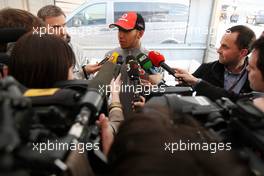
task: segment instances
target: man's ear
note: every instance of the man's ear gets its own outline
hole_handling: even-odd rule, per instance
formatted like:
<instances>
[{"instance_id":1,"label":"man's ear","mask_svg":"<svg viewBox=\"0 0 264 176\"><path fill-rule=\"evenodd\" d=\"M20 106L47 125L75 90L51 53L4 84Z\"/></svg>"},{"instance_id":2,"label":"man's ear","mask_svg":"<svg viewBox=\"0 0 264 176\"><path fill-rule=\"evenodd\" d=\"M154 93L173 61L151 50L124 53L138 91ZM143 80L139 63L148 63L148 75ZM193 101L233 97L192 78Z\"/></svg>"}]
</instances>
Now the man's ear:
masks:
<instances>
[{"instance_id":1,"label":"man's ear","mask_svg":"<svg viewBox=\"0 0 264 176\"><path fill-rule=\"evenodd\" d=\"M249 50L247 49L243 49L240 51L240 55L243 57L247 56L249 52Z\"/></svg>"},{"instance_id":2,"label":"man's ear","mask_svg":"<svg viewBox=\"0 0 264 176\"><path fill-rule=\"evenodd\" d=\"M142 38L144 34L144 30L140 30L138 33L138 39Z\"/></svg>"}]
</instances>

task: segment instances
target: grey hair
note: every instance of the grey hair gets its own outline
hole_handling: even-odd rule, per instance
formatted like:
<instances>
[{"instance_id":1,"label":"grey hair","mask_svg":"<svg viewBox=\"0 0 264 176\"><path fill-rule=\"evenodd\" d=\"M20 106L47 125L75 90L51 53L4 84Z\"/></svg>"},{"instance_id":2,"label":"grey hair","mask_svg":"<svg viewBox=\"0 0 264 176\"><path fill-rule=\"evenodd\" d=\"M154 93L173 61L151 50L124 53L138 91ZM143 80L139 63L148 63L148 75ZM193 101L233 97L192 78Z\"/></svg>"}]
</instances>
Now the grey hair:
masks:
<instances>
[{"instance_id":1,"label":"grey hair","mask_svg":"<svg viewBox=\"0 0 264 176\"><path fill-rule=\"evenodd\" d=\"M44 20L48 17L56 17L62 15L66 17L65 13L63 11L60 7L53 5L48 5L43 7L38 11L37 16L44 21L46 21Z\"/></svg>"}]
</instances>

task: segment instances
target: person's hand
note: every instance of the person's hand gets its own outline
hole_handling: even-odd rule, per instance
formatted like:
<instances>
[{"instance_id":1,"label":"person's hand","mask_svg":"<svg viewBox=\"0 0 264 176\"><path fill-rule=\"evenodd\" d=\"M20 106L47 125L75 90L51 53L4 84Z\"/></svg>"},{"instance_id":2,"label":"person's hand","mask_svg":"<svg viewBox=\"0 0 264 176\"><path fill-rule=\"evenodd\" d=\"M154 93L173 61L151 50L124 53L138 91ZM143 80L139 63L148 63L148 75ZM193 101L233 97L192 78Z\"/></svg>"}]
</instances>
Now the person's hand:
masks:
<instances>
[{"instance_id":1,"label":"person's hand","mask_svg":"<svg viewBox=\"0 0 264 176\"><path fill-rule=\"evenodd\" d=\"M199 79L195 77L187 71L183 69L175 68L175 73L176 71L175 75L178 79L179 83L183 83L183 81L190 85L192 85L192 86L197 84L199 80Z\"/></svg>"},{"instance_id":2,"label":"person's hand","mask_svg":"<svg viewBox=\"0 0 264 176\"><path fill-rule=\"evenodd\" d=\"M100 127L101 131L101 137L103 152L107 157L108 154L114 139L113 130L108 119L104 114L100 114L99 118L100 119L96 121L97 125Z\"/></svg>"},{"instance_id":3,"label":"person's hand","mask_svg":"<svg viewBox=\"0 0 264 176\"><path fill-rule=\"evenodd\" d=\"M162 75L158 73L156 74L149 75L148 80L151 84L156 85L160 83L162 79Z\"/></svg>"},{"instance_id":4,"label":"person's hand","mask_svg":"<svg viewBox=\"0 0 264 176\"><path fill-rule=\"evenodd\" d=\"M136 110L144 107L146 99L142 96L138 97L140 98L140 101L132 102L132 107L133 111L137 111Z\"/></svg>"},{"instance_id":5,"label":"person's hand","mask_svg":"<svg viewBox=\"0 0 264 176\"><path fill-rule=\"evenodd\" d=\"M145 79L140 79L140 84L144 86L151 86L152 85L151 82Z\"/></svg>"},{"instance_id":6,"label":"person's hand","mask_svg":"<svg viewBox=\"0 0 264 176\"><path fill-rule=\"evenodd\" d=\"M112 79L110 84L111 88L112 103L113 102L120 102L120 98L119 96L122 82L121 79L121 74L119 74L115 80L113 79Z\"/></svg>"},{"instance_id":7,"label":"person's hand","mask_svg":"<svg viewBox=\"0 0 264 176\"><path fill-rule=\"evenodd\" d=\"M262 111L264 112L264 97L258 97L260 98L256 98L253 100L253 104L257 107Z\"/></svg>"},{"instance_id":8,"label":"person's hand","mask_svg":"<svg viewBox=\"0 0 264 176\"><path fill-rule=\"evenodd\" d=\"M87 72L89 74L97 72L99 70L101 70L99 69L103 66L101 64L100 66L97 62L96 64L87 64L85 67L86 74Z\"/></svg>"}]
</instances>

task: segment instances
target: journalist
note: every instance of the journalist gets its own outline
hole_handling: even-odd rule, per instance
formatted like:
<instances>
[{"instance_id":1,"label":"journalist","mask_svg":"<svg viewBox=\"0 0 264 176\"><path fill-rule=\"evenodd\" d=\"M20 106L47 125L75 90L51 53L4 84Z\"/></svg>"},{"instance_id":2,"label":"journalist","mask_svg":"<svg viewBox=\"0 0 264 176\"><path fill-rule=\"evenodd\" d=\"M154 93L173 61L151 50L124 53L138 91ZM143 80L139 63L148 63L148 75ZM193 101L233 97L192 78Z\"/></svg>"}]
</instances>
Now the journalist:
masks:
<instances>
[{"instance_id":1,"label":"journalist","mask_svg":"<svg viewBox=\"0 0 264 176\"><path fill-rule=\"evenodd\" d=\"M46 34L42 36L40 36L37 34L28 33L20 38L17 42L12 52L9 64L9 74L25 86L29 88L49 88L53 86L55 82L69 80L73 79L73 67L75 63L75 57L73 52L70 46L63 40L54 35L50 35Z\"/></svg>"},{"instance_id":2,"label":"journalist","mask_svg":"<svg viewBox=\"0 0 264 176\"><path fill-rule=\"evenodd\" d=\"M52 5L48 5L43 7L37 13L38 17L44 21L46 25L47 32L53 33L69 43L69 44L72 48L76 57L76 62L73 72L74 70L74 78L77 79L92 79L91 75L99 70L100 70L101 66L97 64L92 64L88 63L90 62L84 55L82 51L78 46L71 43L70 42L70 37L66 30L66 16L62 9L56 6Z\"/></svg>"},{"instance_id":3,"label":"journalist","mask_svg":"<svg viewBox=\"0 0 264 176\"><path fill-rule=\"evenodd\" d=\"M33 28L38 28L45 25L38 18L29 12L28 12L24 10L12 8L5 8L0 10L0 28L7 31L6 32L5 34L1 34L1 38L5 39L5 41L0 41L0 79L6 76L7 76L8 70L8 64L11 53L17 39L27 32L33 32Z\"/></svg>"},{"instance_id":4,"label":"journalist","mask_svg":"<svg viewBox=\"0 0 264 176\"><path fill-rule=\"evenodd\" d=\"M264 37L262 37L255 41L255 42L253 45L253 49L252 54L250 58L249 63L247 67L248 74L248 78L250 83L250 87L255 91L259 92L258 96L253 99L254 104L260 109L263 111L264 111Z\"/></svg>"},{"instance_id":5,"label":"journalist","mask_svg":"<svg viewBox=\"0 0 264 176\"><path fill-rule=\"evenodd\" d=\"M227 29L221 40L220 44L221 44L217 51L219 55L218 61L202 64L192 75L183 69L175 68L176 73L175 76L182 79L187 83L192 86L197 93L197 95L203 95L208 97L214 100L218 99L222 97L227 97L235 101L239 98L239 94L243 93L247 93L251 91L249 84L248 77L248 72L246 68L248 64L248 56L252 49L252 45L256 37L254 32L249 28L245 26L241 25L237 25Z\"/></svg>"}]
</instances>

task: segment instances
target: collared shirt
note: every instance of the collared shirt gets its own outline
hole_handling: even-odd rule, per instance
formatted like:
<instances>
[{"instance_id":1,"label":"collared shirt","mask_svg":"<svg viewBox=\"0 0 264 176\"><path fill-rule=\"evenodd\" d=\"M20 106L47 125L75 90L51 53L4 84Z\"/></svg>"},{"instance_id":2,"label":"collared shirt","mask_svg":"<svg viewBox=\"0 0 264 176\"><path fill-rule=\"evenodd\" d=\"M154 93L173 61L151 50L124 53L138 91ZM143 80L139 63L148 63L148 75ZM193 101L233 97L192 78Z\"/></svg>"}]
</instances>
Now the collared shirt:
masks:
<instances>
[{"instance_id":1,"label":"collared shirt","mask_svg":"<svg viewBox=\"0 0 264 176\"><path fill-rule=\"evenodd\" d=\"M247 79L248 73L246 69L247 63L245 63L243 68L241 72L237 74L233 73L232 73L226 69L225 68L224 77L224 89L228 91L232 91L238 94L239 94L241 90Z\"/></svg>"}]
</instances>

